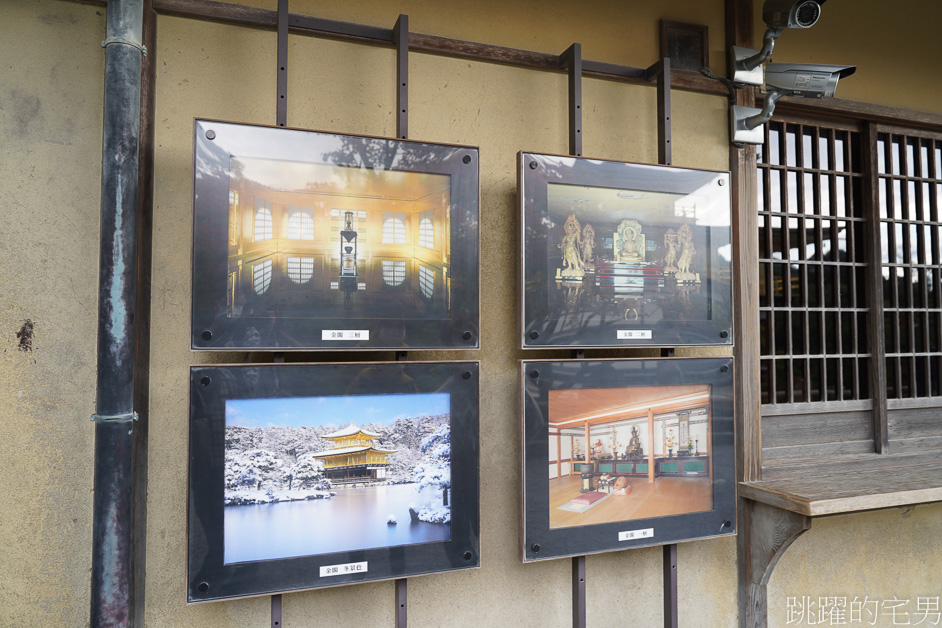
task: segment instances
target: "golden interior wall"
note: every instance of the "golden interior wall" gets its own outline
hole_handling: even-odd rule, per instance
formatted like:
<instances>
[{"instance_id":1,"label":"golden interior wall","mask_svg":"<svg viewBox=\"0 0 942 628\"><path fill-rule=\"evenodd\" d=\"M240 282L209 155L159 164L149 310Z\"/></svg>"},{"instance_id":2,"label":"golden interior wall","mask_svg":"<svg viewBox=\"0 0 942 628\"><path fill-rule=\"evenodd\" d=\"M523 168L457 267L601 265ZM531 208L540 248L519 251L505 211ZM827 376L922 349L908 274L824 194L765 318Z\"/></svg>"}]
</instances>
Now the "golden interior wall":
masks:
<instances>
[{"instance_id":1,"label":"golden interior wall","mask_svg":"<svg viewBox=\"0 0 942 628\"><path fill-rule=\"evenodd\" d=\"M0 30L0 188L6 201L0 239L0 458L6 478L0 485L0 537L5 554L0 567L0 625L84 625L88 618L92 485L96 312L103 61L104 9L60 0L4 4ZM412 359L481 359L481 570L410 579L409 617L416 626L568 625L570 618L570 563L566 559L525 565L519 561L519 437L517 359L533 356L517 349L516 151L567 152L567 83L564 75L420 54L410 55L410 138L475 145L481 148L481 351L409 354ZM275 122L275 33L164 16L158 22L156 147L153 252L151 384L146 572L146 623L150 626L259 626L270 621L268 597L190 606L185 605L188 364L199 362L245 360L247 355L189 352L193 117L268 124ZM578 40L587 59L644 67L657 59L657 19L665 17L703 23L710 27L710 64L723 73L723 1L673 0L657 3L602 2L447 2L428 0L324 2L293 0L291 11L390 28L404 12L413 31L558 54ZM829 574L847 592L906 595L907 573L923 573L927 594L942 589L937 563L942 544L930 531L939 527L942 506L919 506L912 517L895 510L819 521L785 555L769 588L771 625L783 625L786 596L830 594L822 574ZM288 125L330 131L390 136L395 132L395 56L390 49L292 35L289 40ZM607 159L656 162L655 89L593 79L584 79L584 155ZM591 556L587 560L589 626L653 626L662 623L661 551L656 548ZM727 538L679 546L680 623L684 626L729 626L737 624L735 539ZM285 625L393 626L393 583L385 582L285 595ZM699 168L728 169L726 98L674 91L672 116L674 165ZM873 80L860 98L900 105L894 83ZM820 30L784 34L779 49L827 32L826 20L834 2L827 6ZM938 70L931 68L924 109L940 110ZM877 549L873 565L853 556ZM19 349L31 320L30 350ZM568 352L545 351L539 357L568 357ZM852 43L853 32L830 37ZM274 1L259 0L254 5L274 9ZM895 43L910 46L903 33Z\"/></svg>"}]
</instances>

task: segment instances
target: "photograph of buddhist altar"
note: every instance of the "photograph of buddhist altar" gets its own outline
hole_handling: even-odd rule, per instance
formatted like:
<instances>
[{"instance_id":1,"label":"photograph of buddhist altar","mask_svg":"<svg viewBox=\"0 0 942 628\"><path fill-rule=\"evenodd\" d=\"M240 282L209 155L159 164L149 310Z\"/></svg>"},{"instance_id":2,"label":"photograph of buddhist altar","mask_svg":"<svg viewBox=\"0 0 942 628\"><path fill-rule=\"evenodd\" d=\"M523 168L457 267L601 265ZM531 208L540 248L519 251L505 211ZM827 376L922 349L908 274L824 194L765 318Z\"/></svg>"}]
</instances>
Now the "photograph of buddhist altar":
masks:
<instances>
[{"instance_id":1,"label":"photograph of buddhist altar","mask_svg":"<svg viewBox=\"0 0 942 628\"><path fill-rule=\"evenodd\" d=\"M710 387L706 385L549 390L549 429L548 460L550 527L557 528L656 517L711 510L713 501L710 437L711 410Z\"/></svg>"},{"instance_id":2,"label":"photograph of buddhist altar","mask_svg":"<svg viewBox=\"0 0 942 628\"><path fill-rule=\"evenodd\" d=\"M735 533L736 498L731 357L717 358L662 358L543 360L521 360L522 414L522 558L526 562L680 542Z\"/></svg>"},{"instance_id":3,"label":"photograph of buddhist altar","mask_svg":"<svg viewBox=\"0 0 942 628\"><path fill-rule=\"evenodd\" d=\"M477 226L476 149L199 121L197 133L194 269L194 288L194 348L341 346L368 347L475 346L477 304ZM203 127L215 134L211 140L199 131Z\"/></svg>"},{"instance_id":4,"label":"photograph of buddhist altar","mask_svg":"<svg viewBox=\"0 0 942 628\"><path fill-rule=\"evenodd\" d=\"M730 204L726 173L521 153L521 192L524 240L523 297L524 306L523 333L525 346L585 345L592 346L727 344L731 342L729 309L731 277Z\"/></svg>"}]
</instances>

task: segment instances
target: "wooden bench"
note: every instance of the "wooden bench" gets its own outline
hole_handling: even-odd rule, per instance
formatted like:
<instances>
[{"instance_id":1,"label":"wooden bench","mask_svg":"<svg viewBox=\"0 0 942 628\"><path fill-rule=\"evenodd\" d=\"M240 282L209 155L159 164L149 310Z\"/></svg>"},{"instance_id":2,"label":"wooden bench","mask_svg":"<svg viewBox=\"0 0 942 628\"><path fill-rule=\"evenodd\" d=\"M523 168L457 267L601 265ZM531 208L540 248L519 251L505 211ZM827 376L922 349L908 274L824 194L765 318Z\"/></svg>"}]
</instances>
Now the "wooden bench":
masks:
<instances>
[{"instance_id":1,"label":"wooden bench","mask_svg":"<svg viewBox=\"0 0 942 628\"><path fill-rule=\"evenodd\" d=\"M790 461L787 467L763 469L763 476L773 479L739 483L740 507L740 548L745 550L745 556L740 556L745 572L740 575L740 608L745 620L741 623L751 628L767 625L767 609L766 586L779 559L792 542L810 528L812 519L816 517L942 501L942 462L938 454L865 454L834 457L828 460Z\"/></svg>"}]
</instances>

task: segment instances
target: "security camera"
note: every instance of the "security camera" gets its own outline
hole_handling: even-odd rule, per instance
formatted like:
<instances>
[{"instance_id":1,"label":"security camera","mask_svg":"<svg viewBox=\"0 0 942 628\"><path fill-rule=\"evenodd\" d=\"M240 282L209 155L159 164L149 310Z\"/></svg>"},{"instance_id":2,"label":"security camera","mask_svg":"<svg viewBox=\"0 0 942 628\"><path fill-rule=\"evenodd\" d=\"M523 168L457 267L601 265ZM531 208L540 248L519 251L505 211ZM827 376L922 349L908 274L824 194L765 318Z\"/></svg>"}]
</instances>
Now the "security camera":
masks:
<instances>
[{"instance_id":1,"label":"security camera","mask_svg":"<svg viewBox=\"0 0 942 628\"><path fill-rule=\"evenodd\" d=\"M730 129L732 141L737 144L761 144L763 140L762 125L772 117L776 104L781 97L786 96L818 99L833 96L839 80L853 74L856 70L856 66L848 66L790 63L770 63L765 66L765 84L767 95L762 109L734 105L731 109L731 125Z\"/></svg>"},{"instance_id":2,"label":"security camera","mask_svg":"<svg viewBox=\"0 0 942 628\"><path fill-rule=\"evenodd\" d=\"M839 80L853 74L856 70L855 66L822 65L813 64L768 63L765 68L765 81L767 92L778 92L782 95L806 98L814 98L833 97Z\"/></svg>"},{"instance_id":3,"label":"security camera","mask_svg":"<svg viewBox=\"0 0 942 628\"><path fill-rule=\"evenodd\" d=\"M763 37L763 47L759 50L735 46L730 51L733 70L733 82L749 85L763 85L763 72L761 66L770 58L777 39L785 28L809 28L817 22L821 13L821 6L828 0L765 0L763 7L763 19L768 26Z\"/></svg>"},{"instance_id":4,"label":"security camera","mask_svg":"<svg viewBox=\"0 0 942 628\"><path fill-rule=\"evenodd\" d=\"M821 11L821 6L827 0L766 0L763 6L763 19L768 26L774 28L808 28L812 26L818 21Z\"/></svg>"}]
</instances>

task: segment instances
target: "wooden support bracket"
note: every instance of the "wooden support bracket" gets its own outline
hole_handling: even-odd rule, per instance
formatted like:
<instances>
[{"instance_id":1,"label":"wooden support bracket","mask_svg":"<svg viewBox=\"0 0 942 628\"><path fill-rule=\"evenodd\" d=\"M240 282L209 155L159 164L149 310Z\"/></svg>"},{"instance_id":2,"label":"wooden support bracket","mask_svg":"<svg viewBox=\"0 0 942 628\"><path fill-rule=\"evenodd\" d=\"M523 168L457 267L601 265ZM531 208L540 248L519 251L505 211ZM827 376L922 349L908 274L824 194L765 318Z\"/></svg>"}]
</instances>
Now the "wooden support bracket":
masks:
<instances>
[{"instance_id":1,"label":"wooden support bracket","mask_svg":"<svg viewBox=\"0 0 942 628\"><path fill-rule=\"evenodd\" d=\"M762 503L746 499L739 499L739 530L737 540L740 559L738 563L740 628L762 628L768 625L767 593L766 588L774 568L784 552L794 540L811 527L811 517L795 513Z\"/></svg>"}]
</instances>

